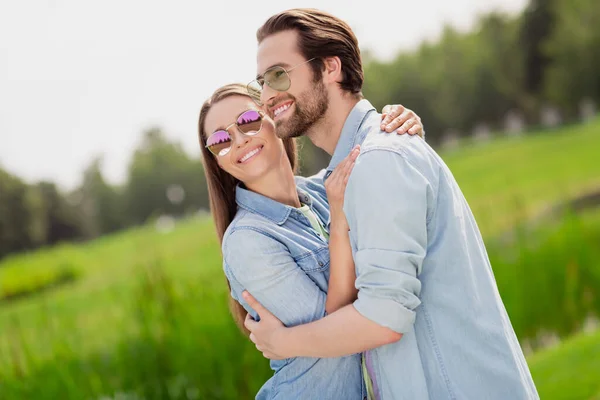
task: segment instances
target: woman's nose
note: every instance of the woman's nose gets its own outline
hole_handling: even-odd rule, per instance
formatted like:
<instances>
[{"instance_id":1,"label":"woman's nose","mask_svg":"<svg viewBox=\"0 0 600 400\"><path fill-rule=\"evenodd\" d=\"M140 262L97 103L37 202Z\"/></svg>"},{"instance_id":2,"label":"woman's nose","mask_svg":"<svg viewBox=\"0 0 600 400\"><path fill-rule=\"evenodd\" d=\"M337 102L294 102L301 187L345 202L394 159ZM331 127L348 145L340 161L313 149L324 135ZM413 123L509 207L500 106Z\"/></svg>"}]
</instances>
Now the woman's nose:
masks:
<instances>
[{"instance_id":1,"label":"woman's nose","mask_svg":"<svg viewBox=\"0 0 600 400\"><path fill-rule=\"evenodd\" d=\"M234 135L234 143L239 149L239 147L243 147L245 145L250 141L250 137L246 135L241 132L236 127Z\"/></svg>"}]
</instances>

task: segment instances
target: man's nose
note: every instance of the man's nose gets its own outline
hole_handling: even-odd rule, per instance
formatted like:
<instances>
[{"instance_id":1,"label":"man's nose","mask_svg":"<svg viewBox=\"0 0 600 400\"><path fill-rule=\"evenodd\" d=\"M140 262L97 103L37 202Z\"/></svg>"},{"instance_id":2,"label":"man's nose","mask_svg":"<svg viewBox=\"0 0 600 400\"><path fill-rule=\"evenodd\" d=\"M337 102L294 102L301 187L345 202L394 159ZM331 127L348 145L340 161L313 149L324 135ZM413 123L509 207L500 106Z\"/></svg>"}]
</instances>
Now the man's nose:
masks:
<instances>
[{"instance_id":1,"label":"man's nose","mask_svg":"<svg viewBox=\"0 0 600 400\"><path fill-rule=\"evenodd\" d=\"M267 108L270 101L274 99L279 92L278 92L271 88L265 83L261 92L261 96L260 99L263 105L264 104Z\"/></svg>"}]
</instances>

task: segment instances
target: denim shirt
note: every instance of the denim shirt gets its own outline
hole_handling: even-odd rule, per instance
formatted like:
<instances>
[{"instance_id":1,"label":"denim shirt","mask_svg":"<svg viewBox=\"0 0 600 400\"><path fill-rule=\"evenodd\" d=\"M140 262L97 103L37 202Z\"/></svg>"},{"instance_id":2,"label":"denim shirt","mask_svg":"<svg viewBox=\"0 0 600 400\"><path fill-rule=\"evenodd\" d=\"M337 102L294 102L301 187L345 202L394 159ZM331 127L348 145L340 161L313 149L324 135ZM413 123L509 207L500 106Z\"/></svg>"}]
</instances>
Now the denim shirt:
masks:
<instances>
[{"instance_id":1,"label":"denim shirt","mask_svg":"<svg viewBox=\"0 0 600 400\"><path fill-rule=\"evenodd\" d=\"M225 274L231 285L231 295L255 318L259 317L240 296L244 290L248 291L263 305L287 326L304 324L324 317L326 296L328 287L330 258L327 240L311 227L310 223L300 210L280 203L238 186L236 190L237 214L225 233L222 246ZM337 358L296 358L269 361L274 374L257 393L256 399L273 399L292 400L296 399L361 400L366 396L362 375L360 354ZM322 179L325 171L312 178L296 178L299 199L314 211L323 224L329 219L329 211Z\"/></svg>"},{"instance_id":2,"label":"denim shirt","mask_svg":"<svg viewBox=\"0 0 600 400\"><path fill-rule=\"evenodd\" d=\"M353 169L346 188L344 209L348 220L357 275L356 286L359 290L354 306L362 316L404 335L399 341L368 351L367 358L377 399L495 399L502 400L537 399L538 395L523 354L500 297L482 238L467 202L448 168L441 158L418 136L384 134L380 130L380 116L367 100L361 100L347 118L328 170L328 175L356 144L361 144L361 152Z\"/></svg>"}]
</instances>

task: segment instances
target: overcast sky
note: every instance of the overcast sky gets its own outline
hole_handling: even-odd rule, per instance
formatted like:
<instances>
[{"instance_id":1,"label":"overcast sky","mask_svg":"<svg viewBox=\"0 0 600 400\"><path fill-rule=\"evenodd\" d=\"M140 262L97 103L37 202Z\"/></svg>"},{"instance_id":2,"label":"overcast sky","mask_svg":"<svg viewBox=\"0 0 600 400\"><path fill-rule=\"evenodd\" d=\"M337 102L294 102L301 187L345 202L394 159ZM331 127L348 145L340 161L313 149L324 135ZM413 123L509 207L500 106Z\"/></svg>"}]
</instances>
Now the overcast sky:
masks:
<instances>
[{"instance_id":1,"label":"overcast sky","mask_svg":"<svg viewBox=\"0 0 600 400\"><path fill-rule=\"evenodd\" d=\"M199 155L196 133L197 114L202 103L217 87L230 82L250 80L255 73L256 28L272 14L292 7L318 7L345 19L353 27L363 49L369 49L379 58L388 59L399 51L414 48L424 40L435 40L446 22L462 30L469 29L479 14L496 9L516 13L525 6L526 0L441 0L397 1L236 1L189 1L113 0L97 1L67 0L2 0L0 4L0 166L30 182L43 179L54 181L67 190L80 182L82 170L95 155L104 154L104 174L111 183L122 183L131 154L145 128L158 125L172 138L182 142L190 154Z\"/></svg>"}]
</instances>

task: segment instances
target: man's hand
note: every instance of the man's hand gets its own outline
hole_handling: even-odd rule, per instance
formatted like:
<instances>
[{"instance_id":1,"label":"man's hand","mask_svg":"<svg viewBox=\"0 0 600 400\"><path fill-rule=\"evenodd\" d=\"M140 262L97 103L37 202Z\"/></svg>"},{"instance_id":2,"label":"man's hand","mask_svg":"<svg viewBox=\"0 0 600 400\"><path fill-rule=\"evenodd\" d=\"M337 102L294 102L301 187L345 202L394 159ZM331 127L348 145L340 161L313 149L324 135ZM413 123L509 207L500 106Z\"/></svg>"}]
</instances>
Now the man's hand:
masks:
<instances>
[{"instance_id":1,"label":"man's hand","mask_svg":"<svg viewBox=\"0 0 600 400\"><path fill-rule=\"evenodd\" d=\"M255 344L257 349L262 353L264 357L273 360L279 360L291 357L284 354L285 341L283 338L286 329L282 322L265 308L248 292L244 291L242 295L244 299L259 315L260 321L256 321L250 314L247 314L244 324L246 328L250 331L250 340Z\"/></svg>"},{"instance_id":2,"label":"man's hand","mask_svg":"<svg viewBox=\"0 0 600 400\"><path fill-rule=\"evenodd\" d=\"M394 129L399 134L407 133L411 135L417 134L423 138L424 138L424 129L420 118L417 114L401 105L385 105L382 111L382 117L381 130L388 132L392 132Z\"/></svg>"}]
</instances>

